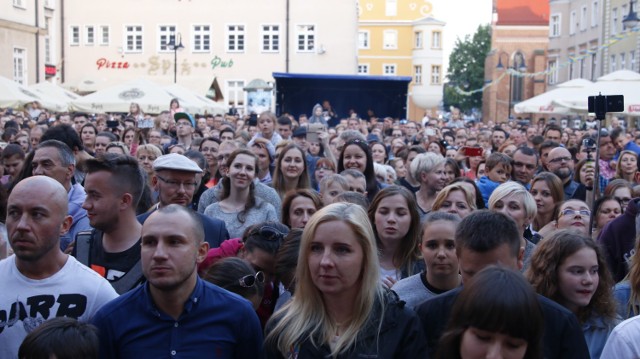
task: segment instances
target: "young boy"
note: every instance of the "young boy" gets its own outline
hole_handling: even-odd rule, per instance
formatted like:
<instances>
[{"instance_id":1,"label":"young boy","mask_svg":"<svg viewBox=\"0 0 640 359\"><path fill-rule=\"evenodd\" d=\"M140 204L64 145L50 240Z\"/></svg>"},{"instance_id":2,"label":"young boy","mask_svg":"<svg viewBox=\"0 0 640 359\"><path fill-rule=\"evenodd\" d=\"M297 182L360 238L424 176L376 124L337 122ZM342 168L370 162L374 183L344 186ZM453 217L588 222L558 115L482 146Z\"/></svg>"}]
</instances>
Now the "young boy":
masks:
<instances>
[{"instance_id":1,"label":"young boy","mask_svg":"<svg viewBox=\"0 0 640 359\"><path fill-rule=\"evenodd\" d=\"M341 193L350 190L349 183L345 177L338 174L333 174L324 177L320 182L319 186L320 194L322 201L325 206L334 202L334 198Z\"/></svg>"},{"instance_id":2,"label":"young boy","mask_svg":"<svg viewBox=\"0 0 640 359\"><path fill-rule=\"evenodd\" d=\"M486 168L485 166L486 175L480 178L477 184L480 191L486 207L488 208L488 200L494 190L501 184L509 180L512 168L512 159L508 156L499 152L493 152L488 158L486 162Z\"/></svg>"}]
</instances>

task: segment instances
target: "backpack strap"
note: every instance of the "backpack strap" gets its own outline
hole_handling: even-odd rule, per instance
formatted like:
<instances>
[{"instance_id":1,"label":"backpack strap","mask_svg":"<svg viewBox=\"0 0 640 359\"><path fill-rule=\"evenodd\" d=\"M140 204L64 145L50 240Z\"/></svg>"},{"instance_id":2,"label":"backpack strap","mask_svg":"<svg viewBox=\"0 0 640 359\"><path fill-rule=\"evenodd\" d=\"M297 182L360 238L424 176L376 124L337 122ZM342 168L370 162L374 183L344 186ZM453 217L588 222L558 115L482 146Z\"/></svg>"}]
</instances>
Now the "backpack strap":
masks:
<instances>
[{"instance_id":1,"label":"backpack strap","mask_svg":"<svg viewBox=\"0 0 640 359\"><path fill-rule=\"evenodd\" d=\"M89 230L76 233L75 244L76 259L81 263L89 267L91 264L90 257L93 235L95 230Z\"/></svg>"},{"instance_id":2,"label":"backpack strap","mask_svg":"<svg viewBox=\"0 0 640 359\"><path fill-rule=\"evenodd\" d=\"M110 283L118 294L122 294L134 288L138 284L142 282L143 276L141 265L141 260L138 260L131 269L122 276L116 280L111 282Z\"/></svg>"}]
</instances>

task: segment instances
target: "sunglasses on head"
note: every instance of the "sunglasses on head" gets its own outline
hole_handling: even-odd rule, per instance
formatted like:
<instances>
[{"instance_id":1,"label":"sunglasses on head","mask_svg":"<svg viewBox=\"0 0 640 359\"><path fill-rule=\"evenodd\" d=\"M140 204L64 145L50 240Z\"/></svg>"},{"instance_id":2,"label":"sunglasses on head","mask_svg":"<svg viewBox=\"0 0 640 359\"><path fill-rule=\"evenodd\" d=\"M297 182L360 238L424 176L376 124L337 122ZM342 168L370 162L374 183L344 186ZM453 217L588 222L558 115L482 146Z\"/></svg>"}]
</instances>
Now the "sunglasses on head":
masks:
<instances>
[{"instance_id":1,"label":"sunglasses on head","mask_svg":"<svg viewBox=\"0 0 640 359\"><path fill-rule=\"evenodd\" d=\"M253 230L250 235L253 236L258 236L266 240L272 241L276 241L281 240L285 237L287 233L284 233L272 226L268 225L264 225L260 227Z\"/></svg>"},{"instance_id":2,"label":"sunglasses on head","mask_svg":"<svg viewBox=\"0 0 640 359\"><path fill-rule=\"evenodd\" d=\"M238 280L240 286L245 288L249 288L253 286L257 283L264 283L265 277L264 273L262 271L258 271L255 275L248 275L244 276Z\"/></svg>"}]
</instances>

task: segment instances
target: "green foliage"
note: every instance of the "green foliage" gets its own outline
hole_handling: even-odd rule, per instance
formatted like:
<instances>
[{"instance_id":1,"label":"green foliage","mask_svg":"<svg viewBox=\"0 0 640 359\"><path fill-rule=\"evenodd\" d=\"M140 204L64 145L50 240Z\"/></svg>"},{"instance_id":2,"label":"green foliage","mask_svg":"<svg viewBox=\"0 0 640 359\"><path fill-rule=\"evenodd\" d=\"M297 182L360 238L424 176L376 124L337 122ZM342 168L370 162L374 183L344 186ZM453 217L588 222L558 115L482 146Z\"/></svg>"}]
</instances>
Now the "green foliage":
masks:
<instances>
[{"instance_id":1,"label":"green foliage","mask_svg":"<svg viewBox=\"0 0 640 359\"><path fill-rule=\"evenodd\" d=\"M491 48L491 29L489 24L479 26L473 36L467 35L463 41L459 38L457 39L453 50L449 57L448 73L447 77L449 84L445 86L443 95L445 110L448 110L449 106L454 106L459 108L464 112L474 108L481 109L482 105L482 92L478 91L470 95L462 95L455 91L454 87L458 87L463 90L468 91L479 89L484 85L484 68L485 60Z\"/></svg>"}]
</instances>

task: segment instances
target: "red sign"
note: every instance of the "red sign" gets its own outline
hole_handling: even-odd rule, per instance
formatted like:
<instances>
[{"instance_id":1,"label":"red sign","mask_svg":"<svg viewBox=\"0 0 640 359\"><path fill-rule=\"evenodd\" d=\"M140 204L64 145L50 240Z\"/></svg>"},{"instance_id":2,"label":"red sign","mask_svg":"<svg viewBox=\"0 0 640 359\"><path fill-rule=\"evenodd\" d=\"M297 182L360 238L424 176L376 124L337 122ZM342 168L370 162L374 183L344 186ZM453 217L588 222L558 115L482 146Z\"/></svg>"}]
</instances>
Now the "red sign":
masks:
<instances>
[{"instance_id":1,"label":"red sign","mask_svg":"<svg viewBox=\"0 0 640 359\"><path fill-rule=\"evenodd\" d=\"M632 113L635 112L640 112L640 105L635 104L633 105L629 105L628 108L628 112Z\"/></svg>"},{"instance_id":2,"label":"red sign","mask_svg":"<svg viewBox=\"0 0 640 359\"><path fill-rule=\"evenodd\" d=\"M51 77L55 76L57 72L56 66L54 65L46 65L45 63L45 75Z\"/></svg>"},{"instance_id":3,"label":"red sign","mask_svg":"<svg viewBox=\"0 0 640 359\"><path fill-rule=\"evenodd\" d=\"M128 69L129 67L129 63L127 62L122 62L110 61L105 58L101 58L96 61L96 64L98 68L98 70L103 69Z\"/></svg>"}]
</instances>

